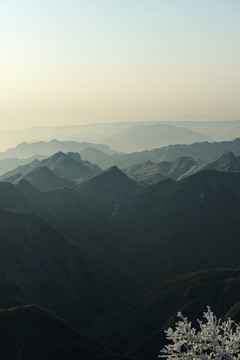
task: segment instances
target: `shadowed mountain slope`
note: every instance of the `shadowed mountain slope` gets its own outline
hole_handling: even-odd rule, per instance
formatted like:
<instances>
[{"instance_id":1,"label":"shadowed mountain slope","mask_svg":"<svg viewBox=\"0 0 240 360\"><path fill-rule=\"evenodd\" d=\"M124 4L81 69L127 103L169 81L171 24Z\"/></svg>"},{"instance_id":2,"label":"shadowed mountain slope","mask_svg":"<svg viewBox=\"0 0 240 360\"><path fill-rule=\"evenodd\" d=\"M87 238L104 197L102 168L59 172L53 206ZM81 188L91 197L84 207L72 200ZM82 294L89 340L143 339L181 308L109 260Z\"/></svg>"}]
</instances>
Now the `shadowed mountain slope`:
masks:
<instances>
[{"instance_id":1,"label":"shadowed mountain slope","mask_svg":"<svg viewBox=\"0 0 240 360\"><path fill-rule=\"evenodd\" d=\"M44 192L39 191L34 188L26 181L22 179L14 188L12 184L0 183L0 206L27 212L32 213L42 218L67 237L76 241L81 247L81 252L92 262L94 262L96 268L103 278L108 276L108 269L112 268L112 275L115 276L115 285L125 298L130 290L131 294L136 289L136 285L130 278L123 280L127 275L121 260L124 249L120 241L120 235L114 232L106 220L105 220L95 212L88 208L82 200L80 195L76 191L67 188ZM23 205L19 209L19 198ZM128 285L130 280L132 290ZM5 192L8 187L8 193Z\"/></svg>"},{"instance_id":2,"label":"shadowed mountain slope","mask_svg":"<svg viewBox=\"0 0 240 360\"><path fill-rule=\"evenodd\" d=\"M124 249L119 240L119 235L114 232L106 220L88 207L82 199L82 198L75 190L67 188L60 189L44 192L38 190L33 187L25 180L21 180L16 186L5 182L0 182L0 207L37 215L52 225L56 229L66 236L76 241L81 244L82 250L86 254L102 268L107 268L107 266L121 267L119 261L121 254ZM125 271L120 269L117 271Z\"/></svg>"},{"instance_id":3,"label":"shadowed mountain slope","mask_svg":"<svg viewBox=\"0 0 240 360\"><path fill-rule=\"evenodd\" d=\"M93 337L101 336L116 353L130 354L141 360L150 354L153 359L162 346L158 347L163 329L175 319L176 312L180 310L193 318L200 301L212 306L213 310L224 316L229 313L239 316L239 275L238 270L207 272L187 276L181 275L193 271L222 267L239 267L240 199L240 173L222 172L211 170L201 171L180 181L166 179L142 189L115 166L99 173L77 182L76 187L56 189L43 192L36 189L23 179L15 185L2 181L0 186L0 307L21 305L27 303L36 303L54 311L69 322ZM136 291L178 275L182 277L147 290L130 300ZM68 154L75 161L79 161L78 154ZM186 166L180 160L176 166ZM146 166L153 166L149 161ZM138 165L132 171L137 171Z\"/></svg>"},{"instance_id":4,"label":"shadowed mountain slope","mask_svg":"<svg viewBox=\"0 0 240 360\"><path fill-rule=\"evenodd\" d=\"M12 209L13 210L30 213L31 212L31 208L27 199L24 194L21 193L13 184L6 182L0 182L0 208Z\"/></svg>"},{"instance_id":5,"label":"shadowed mountain slope","mask_svg":"<svg viewBox=\"0 0 240 360\"><path fill-rule=\"evenodd\" d=\"M146 186L159 181L163 180L167 178L167 176L162 173L161 170L163 170L163 166L159 166L151 161L147 161L147 162L133 165L127 168L122 170L122 171L132 179L133 179L137 182L143 186Z\"/></svg>"},{"instance_id":6,"label":"shadowed mountain slope","mask_svg":"<svg viewBox=\"0 0 240 360\"><path fill-rule=\"evenodd\" d=\"M33 215L4 209L0 209L0 290L1 294L0 307L12 306L29 303L35 303L52 310L71 323L81 328L91 323L92 327L98 316L102 316L124 300L130 290L134 291L134 284L125 273L112 262L110 255L111 250L104 250L99 243L99 252L96 246L91 245L85 250L84 245L68 239L40 218Z\"/></svg>"},{"instance_id":7,"label":"shadowed mountain slope","mask_svg":"<svg viewBox=\"0 0 240 360\"><path fill-rule=\"evenodd\" d=\"M32 187L27 181L23 180L15 186L19 190L20 194L24 194L26 200L29 206L29 211L39 216L47 221L55 227L59 231L69 238L73 239L81 244L83 251L91 253L91 257L95 258L96 263L105 259L106 265L111 258L113 263L117 252L118 256L121 252L117 241L112 241L113 238L117 239L118 238L109 225L101 216L87 206L80 195L75 190L67 188L44 192L39 191ZM17 205L13 202L12 210ZM0 195L1 193L1 183L0 185Z\"/></svg>"},{"instance_id":8,"label":"shadowed mountain slope","mask_svg":"<svg viewBox=\"0 0 240 360\"><path fill-rule=\"evenodd\" d=\"M19 182L23 179L27 180L31 185L40 190L45 191L63 187L66 186L73 186L73 182L71 180L61 177L58 176L54 173L46 166L41 166L33 169L27 172L23 175L16 179L15 181Z\"/></svg>"},{"instance_id":9,"label":"shadowed mountain slope","mask_svg":"<svg viewBox=\"0 0 240 360\"><path fill-rule=\"evenodd\" d=\"M202 319L202 313L207 311L207 306L210 306L213 312L220 318L226 319L229 317L239 322L240 318L240 270L226 269L198 272L175 278L147 289L136 296L112 318L105 330L102 338L114 348L135 356L139 359L150 359L157 360L160 351L166 343L166 338L164 330L170 327L175 327L175 324L179 319L176 314L180 311L192 322L194 327L198 327L197 319Z\"/></svg>"},{"instance_id":10,"label":"shadowed mountain slope","mask_svg":"<svg viewBox=\"0 0 240 360\"><path fill-rule=\"evenodd\" d=\"M107 360L116 360L121 358L112 356L102 345L92 343L61 319L56 316L52 313L36 305L28 305L26 306L20 306L9 309L4 309L0 310L0 353L1 359L8 360L18 359L31 360L51 360L55 359L64 360L68 359L73 360L85 359L86 360L95 360L103 358Z\"/></svg>"},{"instance_id":11,"label":"shadowed mountain slope","mask_svg":"<svg viewBox=\"0 0 240 360\"><path fill-rule=\"evenodd\" d=\"M170 179L159 182L137 193L140 188L117 168L113 168L78 183L78 187L83 185L81 196L73 189L60 189L43 193L34 189L26 182L20 182L17 187L4 183L0 183L0 205L14 210L27 211L39 216L48 222L64 235L78 242L83 247L84 253L92 259L103 272L102 264L103 258L110 267L115 263L118 268L131 275L140 286L146 286L160 279L164 279L187 272L211 267L228 266L237 266L239 245L238 236L240 229L240 173L223 173L215 171L206 171L200 172L180 182L176 182ZM187 261L181 262L180 258L188 254ZM212 256L217 247L216 256Z\"/></svg>"},{"instance_id":12,"label":"shadowed mountain slope","mask_svg":"<svg viewBox=\"0 0 240 360\"><path fill-rule=\"evenodd\" d=\"M32 170L37 166L40 161L36 159L31 162L27 164L21 165L20 165L14 169L7 172L0 176L0 180L3 181L13 182L18 179L26 173Z\"/></svg>"},{"instance_id":13,"label":"shadowed mountain slope","mask_svg":"<svg viewBox=\"0 0 240 360\"><path fill-rule=\"evenodd\" d=\"M219 157L214 161L207 164L201 167L203 168L200 169L204 170L208 169L221 171L228 172L239 172L240 170L240 157L236 157L232 152L225 152L224 154Z\"/></svg>"},{"instance_id":14,"label":"shadowed mountain slope","mask_svg":"<svg viewBox=\"0 0 240 360\"><path fill-rule=\"evenodd\" d=\"M133 197L141 188L134 180L130 179L122 172L115 166L114 166L95 175L80 181L76 184L76 188L88 206L93 209L97 212L105 217L109 220L113 216L117 214L120 207L122 203L129 202Z\"/></svg>"},{"instance_id":15,"label":"shadowed mountain slope","mask_svg":"<svg viewBox=\"0 0 240 360\"><path fill-rule=\"evenodd\" d=\"M91 177L89 177L77 183L77 188L80 193L92 195L93 196L110 198L116 200L128 200L132 198L135 193L139 190L139 186L134 181L130 179L122 172L115 166L114 166Z\"/></svg>"},{"instance_id":16,"label":"shadowed mountain slope","mask_svg":"<svg viewBox=\"0 0 240 360\"><path fill-rule=\"evenodd\" d=\"M239 156L235 156L232 152L226 152L213 161L208 163L201 166L195 166L184 174L183 174L182 178L185 177L189 176L197 172L204 170L215 170L223 172L240 172L240 158Z\"/></svg>"},{"instance_id":17,"label":"shadowed mountain slope","mask_svg":"<svg viewBox=\"0 0 240 360\"><path fill-rule=\"evenodd\" d=\"M176 182L170 179L162 181L147 188L136 196L131 203L121 207L118 216L114 217L112 224L116 231L122 231L128 245L128 253L125 260L126 267L140 278L145 285L161 280L192 271L201 270L206 268L238 266L240 246L239 238L240 226L240 174L221 173L210 170L195 174L182 182Z\"/></svg>"},{"instance_id":18,"label":"shadowed mountain slope","mask_svg":"<svg viewBox=\"0 0 240 360\"><path fill-rule=\"evenodd\" d=\"M97 149L95 148L89 147L84 149L80 151L81 159L90 161L91 163L98 164L102 169L106 169L114 165L114 156L111 155Z\"/></svg>"},{"instance_id":19,"label":"shadowed mountain slope","mask_svg":"<svg viewBox=\"0 0 240 360\"><path fill-rule=\"evenodd\" d=\"M234 219L239 222L240 220L240 173L226 173L213 170L205 170L183 179L180 183L196 201L200 202L203 206L205 210L214 213L217 218L219 213L227 216Z\"/></svg>"},{"instance_id":20,"label":"shadowed mountain slope","mask_svg":"<svg viewBox=\"0 0 240 360\"><path fill-rule=\"evenodd\" d=\"M65 186L73 186L73 181L78 180L81 178L86 177L102 170L98 166L87 161L83 161L78 153L71 152L66 154L59 152L41 161L36 160L27 165L20 166L15 169L4 174L0 178L0 180L13 182L25 179L31 183L32 185L41 190L49 190Z\"/></svg>"},{"instance_id":21,"label":"shadowed mountain slope","mask_svg":"<svg viewBox=\"0 0 240 360\"><path fill-rule=\"evenodd\" d=\"M0 161L0 175L4 174L9 171L16 168L17 167L22 166L26 164L28 164L37 159L40 160L44 159L46 157L42 155L35 155L34 157L23 159L16 158L2 159Z\"/></svg>"},{"instance_id":22,"label":"shadowed mountain slope","mask_svg":"<svg viewBox=\"0 0 240 360\"><path fill-rule=\"evenodd\" d=\"M47 166L51 170L57 175L73 180L77 180L84 177L89 176L101 170L97 165L94 165L86 161L82 161L80 155L77 153L72 153L64 154L63 152L59 152L46 159L42 160L39 164L39 166Z\"/></svg>"}]
</instances>

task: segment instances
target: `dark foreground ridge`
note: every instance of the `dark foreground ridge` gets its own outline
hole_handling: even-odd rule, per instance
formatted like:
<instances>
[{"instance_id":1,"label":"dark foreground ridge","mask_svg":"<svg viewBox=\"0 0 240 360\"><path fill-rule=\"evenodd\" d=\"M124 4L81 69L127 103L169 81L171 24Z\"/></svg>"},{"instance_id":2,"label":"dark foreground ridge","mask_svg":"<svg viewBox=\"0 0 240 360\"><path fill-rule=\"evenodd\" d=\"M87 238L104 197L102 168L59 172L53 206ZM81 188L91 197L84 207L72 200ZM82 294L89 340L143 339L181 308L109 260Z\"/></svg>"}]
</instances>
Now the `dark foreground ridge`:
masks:
<instances>
[{"instance_id":1,"label":"dark foreground ridge","mask_svg":"<svg viewBox=\"0 0 240 360\"><path fill-rule=\"evenodd\" d=\"M112 360L120 360L120 357L112 355L104 346L99 343L95 343L90 341L69 325L63 320L57 317L55 314L35 305L27 305L6 309L0 310L0 358L6 360L20 359L23 360L51 360L55 359L64 360L77 360L81 359L88 360L95 360L99 359Z\"/></svg>"},{"instance_id":2,"label":"dark foreground ridge","mask_svg":"<svg viewBox=\"0 0 240 360\"><path fill-rule=\"evenodd\" d=\"M124 351L130 355L134 356L138 359L148 359L157 360L160 351L166 343L166 339L164 330L170 327L174 327L177 320L179 320L176 314L180 311L186 316L193 321L193 326L198 327L197 319L200 319L209 305L216 315L226 321L229 317L237 322L240 322L240 269L218 269L216 270L208 270L184 275L156 285L145 290L138 294L115 314L106 328L103 337L106 343L117 351Z\"/></svg>"}]
</instances>

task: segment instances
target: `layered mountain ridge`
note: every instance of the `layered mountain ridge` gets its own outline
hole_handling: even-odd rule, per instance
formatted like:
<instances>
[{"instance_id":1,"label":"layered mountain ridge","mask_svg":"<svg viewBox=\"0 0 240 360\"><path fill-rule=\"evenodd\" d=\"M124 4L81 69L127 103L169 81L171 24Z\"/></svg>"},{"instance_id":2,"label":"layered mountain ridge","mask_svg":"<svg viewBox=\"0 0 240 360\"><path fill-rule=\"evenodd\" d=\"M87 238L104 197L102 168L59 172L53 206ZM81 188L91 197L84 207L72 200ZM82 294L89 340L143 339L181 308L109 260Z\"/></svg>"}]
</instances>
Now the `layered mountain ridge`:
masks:
<instances>
[{"instance_id":1,"label":"layered mountain ridge","mask_svg":"<svg viewBox=\"0 0 240 360\"><path fill-rule=\"evenodd\" d=\"M31 183L32 185L41 190L49 190L65 186L73 186L73 182L87 176L89 176L101 170L98 166L87 161L83 161L78 153L72 153L72 152L65 154L61 151L41 161L36 160L26 165L20 166L4 174L0 178L0 180L15 182L25 179Z\"/></svg>"},{"instance_id":2,"label":"layered mountain ridge","mask_svg":"<svg viewBox=\"0 0 240 360\"><path fill-rule=\"evenodd\" d=\"M24 319L32 308L23 308L25 304L34 303L54 312L77 330L70 331L67 324L59 325L68 340L62 346L70 360L84 355L86 359L144 359L148 355L155 359L164 341L163 330L174 323L179 310L192 317L198 307L200 314L210 304L219 316L239 316L239 276L238 272L240 245L239 239L240 227L240 183L239 158L232 152L226 152L212 161L200 165L191 157L185 156L169 161L155 163L150 159L122 171L116 165L104 170L82 158L79 153L64 153L60 151L45 159L32 162L19 167L4 175L0 184L0 306L5 308L17 306ZM57 355L64 339L56 332L56 339L52 333L53 350ZM40 351L39 342L29 349L29 355L38 350L40 360L48 357ZM48 320L44 309L34 308L43 319L44 327ZM8 334L11 322L7 310L1 313L6 317L5 327ZM18 342L15 337L9 356L16 352ZM50 348L52 342L43 337L43 344ZM15 334L20 334L19 325L14 321ZM56 319L51 317L50 322L61 324ZM24 333L18 337L25 343ZM4 347L0 344L0 350L4 355ZM228 268L228 270L215 270L218 268ZM99 346L98 340L105 345Z\"/></svg>"}]
</instances>

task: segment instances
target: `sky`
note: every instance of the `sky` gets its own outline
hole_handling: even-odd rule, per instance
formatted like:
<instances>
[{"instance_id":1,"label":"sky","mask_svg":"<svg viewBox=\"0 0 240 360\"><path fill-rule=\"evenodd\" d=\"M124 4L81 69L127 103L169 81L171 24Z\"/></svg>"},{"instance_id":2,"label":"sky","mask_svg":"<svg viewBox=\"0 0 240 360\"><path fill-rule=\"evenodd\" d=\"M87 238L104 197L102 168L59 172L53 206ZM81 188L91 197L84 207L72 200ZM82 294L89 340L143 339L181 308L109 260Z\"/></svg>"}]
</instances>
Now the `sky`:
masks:
<instances>
[{"instance_id":1,"label":"sky","mask_svg":"<svg viewBox=\"0 0 240 360\"><path fill-rule=\"evenodd\" d=\"M62 0L5 0L0 2L0 130L15 129L37 126L56 125L68 125L117 121L190 120L240 120L240 0Z\"/></svg>"}]
</instances>

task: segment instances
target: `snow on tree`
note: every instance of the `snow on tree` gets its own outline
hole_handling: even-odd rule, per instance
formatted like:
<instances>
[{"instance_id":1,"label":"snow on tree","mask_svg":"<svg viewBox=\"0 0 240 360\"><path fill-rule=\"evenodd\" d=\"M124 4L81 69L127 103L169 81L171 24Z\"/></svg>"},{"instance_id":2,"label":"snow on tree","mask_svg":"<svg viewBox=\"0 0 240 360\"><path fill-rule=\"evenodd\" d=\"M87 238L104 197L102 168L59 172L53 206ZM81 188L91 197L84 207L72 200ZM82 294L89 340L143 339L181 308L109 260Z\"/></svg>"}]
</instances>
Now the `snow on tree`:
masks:
<instances>
[{"instance_id":1,"label":"snow on tree","mask_svg":"<svg viewBox=\"0 0 240 360\"><path fill-rule=\"evenodd\" d=\"M206 312L202 314L205 321L198 320L199 326L199 330L195 329L189 320L180 313L177 315L182 319L176 323L176 328L174 329L170 328L165 331L167 339L173 341L161 350L162 355L158 356L170 360L177 360L181 359L186 360L231 360L240 359L240 325L229 319L225 321L218 320L209 307L208 307Z\"/></svg>"}]
</instances>

